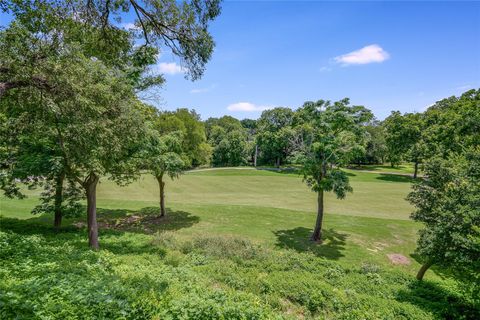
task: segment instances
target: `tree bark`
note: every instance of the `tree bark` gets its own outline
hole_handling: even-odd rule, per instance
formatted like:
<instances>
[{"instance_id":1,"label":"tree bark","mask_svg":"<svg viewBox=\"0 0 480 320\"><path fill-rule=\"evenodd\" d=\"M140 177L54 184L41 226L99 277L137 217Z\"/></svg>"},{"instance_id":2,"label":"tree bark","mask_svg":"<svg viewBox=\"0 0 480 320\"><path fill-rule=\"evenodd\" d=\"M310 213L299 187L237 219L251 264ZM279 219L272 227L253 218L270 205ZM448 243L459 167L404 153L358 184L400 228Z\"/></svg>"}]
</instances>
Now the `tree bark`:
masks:
<instances>
[{"instance_id":1,"label":"tree bark","mask_svg":"<svg viewBox=\"0 0 480 320\"><path fill-rule=\"evenodd\" d=\"M62 171L56 178L55 192L54 207L54 227L55 229L59 229L61 225L62 219L62 213L63 191L63 185L65 177L65 172Z\"/></svg>"},{"instance_id":2,"label":"tree bark","mask_svg":"<svg viewBox=\"0 0 480 320\"><path fill-rule=\"evenodd\" d=\"M254 167L258 166L257 165L258 148L258 147L257 143L255 146L254 162Z\"/></svg>"},{"instance_id":3,"label":"tree bark","mask_svg":"<svg viewBox=\"0 0 480 320\"><path fill-rule=\"evenodd\" d=\"M317 217L314 231L311 236L311 241L313 241L321 243L323 218L324 214L324 192L325 191L321 190L317 193Z\"/></svg>"},{"instance_id":4,"label":"tree bark","mask_svg":"<svg viewBox=\"0 0 480 320\"><path fill-rule=\"evenodd\" d=\"M84 188L86 193L87 201L87 224L88 228L89 246L94 250L99 250L98 233L98 229L96 209L96 189L99 179L99 177L94 173L90 173L87 179L84 184Z\"/></svg>"},{"instance_id":5,"label":"tree bark","mask_svg":"<svg viewBox=\"0 0 480 320\"><path fill-rule=\"evenodd\" d=\"M426 262L426 263L422 265L422 266L418 272L416 278L421 281L423 278L426 272L433 264L433 262L429 261Z\"/></svg>"},{"instance_id":6,"label":"tree bark","mask_svg":"<svg viewBox=\"0 0 480 320\"><path fill-rule=\"evenodd\" d=\"M165 196L164 192L165 188L165 183L163 180L163 172L161 175L157 176L157 180L159 185L160 201L160 217L165 217L166 215L165 200Z\"/></svg>"},{"instance_id":7,"label":"tree bark","mask_svg":"<svg viewBox=\"0 0 480 320\"><path fill-rule=\"evenodd\" d=\"M413 178L415 179L417 178L418 170L418 165L419 165L418 161L415 161L414 166L414 173Z\"/></svg>"}]
</instances>

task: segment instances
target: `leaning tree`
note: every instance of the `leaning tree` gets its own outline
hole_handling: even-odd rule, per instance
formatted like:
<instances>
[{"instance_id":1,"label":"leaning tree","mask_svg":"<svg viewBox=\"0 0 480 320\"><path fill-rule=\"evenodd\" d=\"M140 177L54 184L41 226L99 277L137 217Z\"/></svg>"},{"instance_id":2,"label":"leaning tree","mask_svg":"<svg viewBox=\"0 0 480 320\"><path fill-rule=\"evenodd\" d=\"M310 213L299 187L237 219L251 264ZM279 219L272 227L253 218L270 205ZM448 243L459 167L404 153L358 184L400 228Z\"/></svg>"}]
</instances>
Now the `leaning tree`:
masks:
<instances>
[{"instance_id":1,"label":"leaning tree","mask_svg":"<svg viewBox=\"0 0 480 320\"><path fill-rule=\"evenodd\" d=\"M420 236L418 240L416 252L424 262L417 275L417 280L422 280L426 271L434 264L444 266L458 272L459 276L464 276L470 281L476 282L480 280L478 272L480 268L480 145L475 147L471 147L461 154L453 154L446 158L436 156L425 163L425 172L426 178L418 181L414 184L413 190L408 196L408 200L416 207L411 216L413 220L418 221L424 224L424 228L420 230Z\"/></svg>"}]
</instances>

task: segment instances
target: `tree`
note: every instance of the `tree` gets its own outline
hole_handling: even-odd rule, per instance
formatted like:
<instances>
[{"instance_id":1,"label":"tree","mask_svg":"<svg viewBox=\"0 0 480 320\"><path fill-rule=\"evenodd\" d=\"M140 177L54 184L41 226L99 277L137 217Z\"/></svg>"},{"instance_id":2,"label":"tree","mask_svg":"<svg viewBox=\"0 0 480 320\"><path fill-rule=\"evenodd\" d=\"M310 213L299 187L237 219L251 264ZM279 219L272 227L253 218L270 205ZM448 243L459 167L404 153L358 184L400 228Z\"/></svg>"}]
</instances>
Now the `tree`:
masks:
<instances>
[{"instance_id":1,"label":"tree","mask_svg":"<svg viewBox=\"0 0 480 320\"><path fill-rule=\"evenodd\" d=\"M106 62L110 62L109 66L123 66L128 67L132 77L140 75L144 64L136 65L125 64L121 56L129 51L124 51L124 44L129 42L128 37L119 29L118 24L125 13L131 13L136 18L135 23L138 27L129 31L137 39L143 39L143 45L138 46L138 61L145 59L150 60L152 51L155 57L159 49L165 47L180 59L186 71L186 77L196 80L201 77L212 54L215 44L208 30L209 23L220 14L220 0L214 0L204 1L196 0L177 2L173 0L146 0L142 1L130 0L112 1L108 0L90 1L77 0L73 1L61 1L49 0L41 1L29 0L25 1L9 0L3 0L0 9L12 14L24 24L29 24L42 32L53 24L61 24L66 22L61 20L66 18L70 26L76 26L62 38L66 42L79 42L84 50L85 55L94 56ZM24 77L21 81L14 78L0 79L0 96L7 90L14 88L28 86L34 86L38 88L46 88L50 86L44 77L35 75L31 77ZM144 75L143 80L146 87L151 86L151 82L164 81L156 76L150 77Z\"/></svg>"},{"instance_id":2,"label":"tree","mask_svg":"<svg viewBox=\"0 0 480 320\"><path fill-rule=\"evenodd\" d=\"M417 208L410 216L413 220L424 223L424 228L420 231L416 252L423 259L423 264L417 275L417 280L422 280L426 271L434 264L445 266L457 271L461 275L474 282L480 280L478 272L480 268L480 148L476 146L469 149L463 154L451 154L446 160L438 155L425 163L425 174L427 178L418 181L414 184L412 192L408 196L408 200Z\"/></svg>"},{"instance_id":3,"label":"tree","mask_svg":"<svg viewBox=\"0 0 480 320\"><path fill-rule=\"evenodd\" d=\"M292 128L294 117L294 112L289 108L282 108L281 107L263 111L261 116L257 122L257 137L256 141L260 150L261 155L263 162L272 164L279 166L284 163L292 151L290 142L294 135Z\"/></svg>"},{"instance_id":4,"label":"tree","mask_svg":"<svg viewBox=\"0 0 480 320\"><path fill-rule=\"evenodd\" d=\"M219 126L213 126L210 142L213 146L212 163L215 166L239 166L246 163L247 151L247 139L245 131L243 129L239 129L231 131L228 131Z\"/></svg>"},{"instance_id":5,"label":"tree","mask_svg":"<svg viewBox=\"0 0 480 320\"><path fill-rule=\"evenodd\" d=\"M311 237L312 241L321 242L324 213L324 192L332 191L339 199L343 199L347 193L352 191L347 175L340 167L348 163L362 139L364 128L363 124L371 120L372 115L369 110L361 106L350 106L348 98L332 103L322 100L314 102L306 102L298 111L299 124L302 128L304 149L298 153L296 162L301 163L304 180L311 189L317 193L317 217L315 227Z\"/></svg>"},{"instance_id":6,"label":"tree","mask_svg":"<svg viewBox=\"0 0 480 320\"><path fill-rule=\"evenodd\" d=\"M209 144L213 147L212 158L212 164L215 166L237 166L245 164L248 150L247 139L247 133L239 120L230 116L224 116L220 118L210 118L205 121L205 125Z\"/></svg>"},{"instance_id":7,"label":"tree","mask_svg":"<svg viewBox=\"0 0 480 320\"><path fill-rule=\"evenodd\" d=\"M143 164L154 176L159 184L160 206L160 217L166 216L165 197L165 183L164 179L167 174L172 180L179 177L179 175L184 171L185 164L181 156L182 134L180 131L171 132L162 136L155 130L150 138L149 144L145 152L142 157L144 159Z\"/></svg>"},{"instance_id":8,"label":"tree","mask_svg":"<svg viewBox=\"0 0 480 320\"><path fill-rule=\"evenodd\" d=\"M189 110L185 108L180 108L175 111L166 111L158 115L159 119L156 122L156 127L161 134L165 134L177 131L182 132L182 158L186 167L193 167L209 163L212 151L210 146L207 142L205 128L204 124L200 120L200 116L193 110Z\"/></svg>"},{"instance_id":9,"label":"tree","mask_svg":"<svg viewBox=\"0 0 480 320\"><path fill-rule=\"evenodd\" d=\"M432 157L437 155L446 158L451 152L461 153L470 147L480 145L480 114L478 106L480 102L480 89L473 89L464 93L458 97L455 96L440 100L426 110L424 114L424 138L427 149L426 154L427 158Z\"/></svg>"},{"instance_id":10,"label":"tree","mask_svg":"<svg viewBox=\"0 0 480 320\"><path fill-rule=\"evenodd\" d=\"M60 165L62 171L48 171L53 174L64 172L68 179L76 182L84 190L87 200L87 215L89 238L91 248L98 249L98 229L96 221L96 187L101 176L106 174L118 182L126 181L137 173L129 162L143 136L143 120L135 109L136 99L131 79L127 73L108 66L101 61L84 55L81 45L71 43L52 43L52 39L62 29L52 29L50 36L30 31L25 27L15 23L4 33L13 40L0 43L7 48L6 56L10 59L14 59L17 47L32 53L36 48L53 47L59 49L47 56L35 70L40 71L43 77L48 77L49 88L27 87L18 87L6 92L2 98L2 113L7 114L7 119L18 123L23 119L29 119L21 128L27 144L34 144L46 149L36 153L32 153L33 148L24 148L22 144L14 143L13 150L22 150L22 154L29 159L38 159L38 163L55 168L50 162L44 161L49 152L54 155L48 159L61 158ZM30 174L36 177L43 176L47 172L32 166L22 174ZM18 154L10 168L19 168ZM14 65L13 60L3 60L8 65ZM5 43L13 43L15 46L6 46Z\"/></svg>"},{"instance_id":11,"label":"tree","mask_svg":"<svg viewBox=\"0 0 480 320\"><path fill-rule=\"evenodd\" d=\"M100 51L102 45L96 40L105 31L98 28L89 27L87 31L83 30L84 24L79 20L61 14L65 12L48 2L13 2L9 6L15 17L12 23L0 33L0 88L1 106L8 118L10 128L15 128L10 134L16 133L16 138L8 138L4 134L1 139L10 146L2 152L4 175L2 186L8 196L11 192L5 189L15 190L16 181L27 183L32 187L40 186L45 188L41 198L42 204L34 209L33 213L55 211L54 226L58 228L61 223L63 213L78 209L78 193L67 174L65 159L59 143L58 126L59 118L57 110L52 113L60 100L65 105L70 92L81 90L73 82L67 83L59 81L70 68L68 58L74 59L73 64L79 67L85 59L93 59L100 62L107 68L114 68L122 73L123 80L138 90L163 83L163 77L147 75L147 66L155 61L156 51L151 48L133 48L133 40L127 31L116 29L109 30L109 45ZM78 56L71 54L70 50L78 51ZM68 181L68 190L64 192L64 185ZM76 103L72 95L70 103Z\"/></svg>"},{"instance_id":12,"label":"tree","mask_svg":"<svg viewBox=\"0 0 480 320\"><path fill-rule=\"evenodd\" d=\"M426 150L424 139L424 118L422 114L418 113L408 113L401 115L399 111L395 111L383 122L386 129L386 139L388 154L392 165L398 164L402 159L410 161L414 163L414 173L413 177L416 178L418 173L419 165L425 156Z\"/></svg>"}]
</instances>

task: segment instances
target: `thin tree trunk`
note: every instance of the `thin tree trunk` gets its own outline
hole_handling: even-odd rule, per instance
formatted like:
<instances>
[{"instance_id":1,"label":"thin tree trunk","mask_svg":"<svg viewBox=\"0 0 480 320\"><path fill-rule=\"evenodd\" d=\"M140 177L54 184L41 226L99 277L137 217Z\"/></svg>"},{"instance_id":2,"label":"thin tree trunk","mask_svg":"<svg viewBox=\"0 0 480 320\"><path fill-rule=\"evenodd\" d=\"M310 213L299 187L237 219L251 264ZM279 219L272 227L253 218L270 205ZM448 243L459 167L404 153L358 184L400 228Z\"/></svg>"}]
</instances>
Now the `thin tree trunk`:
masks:
<instances>
[{"instance_id":1,"label":"thin tree trunk","mask_svg":"<svg viewBox=\"0 0 480 320\"><path fill-rule=\"evenodd\" d=\"M254 167L258 166L257 165L258 148L258 147L257 143L255 146L254 162Z\"/></svg>"},{"instance_id":2,"label":"thin tree trunk","mask_svg":"<svg viewBox=\"0 0 480 320\"><path fill-rule=\"evenodd\" d=\"M94 173L90 173L90 174L85 183L84 186L86 192L87 200L87 224L88 228L89 246L94 250L99 250L98 233L98 229L96 209L96 187L100 178Z\"/></svg>"},{"instance_id":3,"label":"thin tree trunk","mask_svg":"<svg viewBox=\"0 0 480 320\"><path fill-rule=\"evenodd\" d=\"M422 265L422 266L418 272L416 278L421 281L423 278L426 272L433 264L433 262L429 261Z\"/></svg>"},{"instance_id":4,"label":"thin tree trunk","mask_svg":"<svg viewBox=\"0 0 480 320\"><path fill-rule=\"evenodd\" d=\"M61 225L62 219L62 213L63 191L63 184L65 176L65 173L62 171L56 178L54 206L54 227L55 229L59 229Z\"/></svg>"},{"instance_id":5,"label":"thin tree trunk","mask_svg":"<svg viewBox=\"0 0 480 320\"><path fill-rule=\"evenodd\" d=\"M314 231L311 236L311 240L316 242L320 242L321 243L322 232L322 228L324 212L324 202L323 200L324 192L325 191L321 190L317 193L317 217Z\"/></svg>"},{"instance_id":6,"label":"thin tree trunk","mask_svg":"<svg viewBox=\"0 0 480 320\"><path fill-rule=\"evenodd\" d=\"M416 160L414 164L414 173L413 178L415 179L417 178L418 170L418 166L419 164L417 160Z\"/></svg>"},{"instance_id":7,"label":"thin tree trunk","mask_svg":"<svg viewBox=\"0 0 480 320\"><path fill-rule=\"evenodd\" d=\"M157 176L157 180L159 185L160 199L160 217L165 217L166 215L165 200L165 196L164 192L165 188L165 183L163 180L163 173L159 176Z\"/></svg>"}]
</instances>

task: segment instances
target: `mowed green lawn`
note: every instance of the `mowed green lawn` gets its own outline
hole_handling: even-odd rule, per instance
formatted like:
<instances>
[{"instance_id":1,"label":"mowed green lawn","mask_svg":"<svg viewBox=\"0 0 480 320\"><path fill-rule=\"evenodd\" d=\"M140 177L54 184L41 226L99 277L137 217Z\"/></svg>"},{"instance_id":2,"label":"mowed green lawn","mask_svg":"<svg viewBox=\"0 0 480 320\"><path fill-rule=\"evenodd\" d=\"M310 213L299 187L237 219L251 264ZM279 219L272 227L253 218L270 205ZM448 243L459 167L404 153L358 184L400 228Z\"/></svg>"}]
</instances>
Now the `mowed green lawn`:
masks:
<instances>
[{"instance_id":1,"label":"mowed green lawn","mask_svg":"<svg viewBox=\"0 0 480 320\"><path fill-rule=\"evenodd\" d=\"M354 192L341 201L329 193L326 198L325 240L323 245L312 244L308 239L315 220L316 195L308 189L297 174L276 172L246 168L189 171L178 180L167 182L166 200L169 211L169 219L160 225L145 227L145 232L150 233L159 230L172 230L182 237L194 237L198 235L218 234L245 237L278 248L290 248L299 251L311 251L321 256L347 264L369 262L377 263L414 273L419 264L412 258L418 225L408 219L412 208L405 199L411 187L411 180L407 177L382 174L348 171ZM158 185L150 175L144 175L141 179L125 187L120 187L105 179L100 184L98 190L98 204L101 221L121 219L126 215L139 215L140 210L146 208L152 211L158 204ZM27 199L19 200L1 199L1 214L6 217L31 219L30 209L37 203L38 191L30 191ZM387 256L392 253L398 253L410 258L410 265L392 265ZM52 217L40 217L39 221L50 223Z\"/></svg>"}]
</instances>

